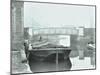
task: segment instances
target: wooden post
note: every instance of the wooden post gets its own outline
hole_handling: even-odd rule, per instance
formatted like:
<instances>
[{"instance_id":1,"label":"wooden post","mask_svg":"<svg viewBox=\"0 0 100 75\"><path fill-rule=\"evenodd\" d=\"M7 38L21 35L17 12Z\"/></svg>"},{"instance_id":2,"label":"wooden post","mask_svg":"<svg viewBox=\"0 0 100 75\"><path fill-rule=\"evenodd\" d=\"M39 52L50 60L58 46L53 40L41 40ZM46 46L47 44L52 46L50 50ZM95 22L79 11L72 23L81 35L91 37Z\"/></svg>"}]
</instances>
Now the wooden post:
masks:
<instances>
[{"instance_id":1,"label":"wooden post","mask_svg":"<svg viewBox=\"0 0 100 75\"><path fill-rule=\"evenodd\" d=\"M60 70L59 69L58 60L58 50L56 50L56 71Z\"/></svg>"},{"instance_id":2,"label":"wooden post","mask_svg":"<svg viewBox=\"0 0 100 75\"><path fill-rule=\"evenodd\" d=\"M84 37L84 27L79 27L79 32L78 36L79 34L78 39L78 47L79 55L79 59L84 59L84 40L85 42L83 35Z\"/></svg>"},{"instance_id":3,"label":"wooden post","mask_svg":"<svg viewBox=\"0 0 100 75\"><path fill-rule=\"evenodd\" d=\"M90 58L91 60L91 65L95 66L96 63L94 62L96 61L95 58L96 54L95 56L95 47L92 52L92 54Z\"/></svg>"},{"instance_id":4,"label":"wooden post","mask_svg":"<svg viewBox=\"0 0 100 75\"><path fill-rule=\"evenodd\" d=\"M84 59L84 50L79 50L79 59Z\"/></svg>"}]
</instances>

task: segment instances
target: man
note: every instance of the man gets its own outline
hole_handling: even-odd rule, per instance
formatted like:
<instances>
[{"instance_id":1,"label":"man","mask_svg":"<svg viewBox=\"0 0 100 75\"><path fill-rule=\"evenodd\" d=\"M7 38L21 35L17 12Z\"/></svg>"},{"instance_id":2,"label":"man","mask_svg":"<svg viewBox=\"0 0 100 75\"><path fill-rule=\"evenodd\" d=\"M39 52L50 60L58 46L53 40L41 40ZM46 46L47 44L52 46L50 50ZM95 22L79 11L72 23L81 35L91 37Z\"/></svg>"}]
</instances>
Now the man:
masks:
<instances>
[{"instance_id":1,"label":"man","mask_svg":"<svg viewBox=\"0 0 100 75\"><path fill-rule=\"evenodd\" d=\"M27 58L29 46L28 44L28 40L25 40L24 45L26 57Z\"/></svg>"}]
</instances>

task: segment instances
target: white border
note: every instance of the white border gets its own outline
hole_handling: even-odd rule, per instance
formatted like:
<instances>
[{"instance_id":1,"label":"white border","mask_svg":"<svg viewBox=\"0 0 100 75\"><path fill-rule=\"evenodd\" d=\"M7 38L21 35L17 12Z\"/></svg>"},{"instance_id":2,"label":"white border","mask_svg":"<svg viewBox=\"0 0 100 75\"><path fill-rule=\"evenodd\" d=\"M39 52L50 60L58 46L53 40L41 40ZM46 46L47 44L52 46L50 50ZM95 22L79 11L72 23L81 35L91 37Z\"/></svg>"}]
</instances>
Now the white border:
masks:
<instances>
[{"instance_id":1,"label":"white border","mask_svg":"<svg viewBox=\"0 0 100 75\"><path fill-rule=\"evenodd\" d=\"M10 64L9 66L10 62L10 0L0 0L0 11L1 9L0 14L0 75L9 75L10 73L9 74L10 70ZM100 38L100 0L36 0L34 1L39 1L54 2L68 3L79 4L90 4L95 5L96 3L97 7L97 70L92 70L78 71L62 72L46 73L34 74L37 75L67 75L65 74L70 75L81 75L79 74L84 75L84 74L91 75L99 75L100 73L99 74L100 70L100 45L99 47L100 42L99 44ZM29 75L28 73L27 75ZM31 75L33 75L32 73Z\"/></svg>"}]
</instances>

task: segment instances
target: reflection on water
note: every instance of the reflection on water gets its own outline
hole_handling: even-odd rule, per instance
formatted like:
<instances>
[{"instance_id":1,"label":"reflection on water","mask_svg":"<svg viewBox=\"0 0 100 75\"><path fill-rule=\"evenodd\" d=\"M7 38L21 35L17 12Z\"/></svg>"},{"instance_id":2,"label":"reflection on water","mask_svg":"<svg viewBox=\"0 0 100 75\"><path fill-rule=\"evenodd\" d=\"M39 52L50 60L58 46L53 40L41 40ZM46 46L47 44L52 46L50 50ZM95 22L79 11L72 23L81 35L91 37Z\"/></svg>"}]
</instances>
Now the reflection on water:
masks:
<instances>
[{"instance_id":1,"label":"reflection on water","mask_svg":"<svg viewBox=\"0 0 100 75\"><path fill-rule=\"evenodd\" d=\"M30 67L33 73L34 72L44 72L53 71L57 71L70 70L72 65L70 59L69 58L66 60L64 60L64 55L63 54L59 54L59 55L58 59L59 57L58 62L58 69L56 63L56 57L55 59L56 55L54 54L52 54L52 55L48 57L44 60L40 61L35 59L37 58L36 57L32 55L30 55L29 62Z\"/></svg>"},{"instance_id":2,"label":"reflection on water","mask_svg":"<svg viewBox=\"0 0 100 75\"><path fill-rule=\"evenodd\" d=\"M59 60L58 65L59 63L58 68L59 68L58 71L69 70L76 70L91 69L95 69L95 65L91 65L91 58L90 57L86 57L82 60L79 60L79 56L73 57L69 57L71 58L65 61L63 57L63 54L59 54L59 58L58 56ZM40 60L40 61L36 59L39 58L33 55L30 55L29 60L29 64L32 71L33 72L44 72L53 71L57 71L56 68L56 60L55 62L56 58L55 59L56 55L52 54L52 55L48 57L43 61Z\"/></svg>"}]
</instances>

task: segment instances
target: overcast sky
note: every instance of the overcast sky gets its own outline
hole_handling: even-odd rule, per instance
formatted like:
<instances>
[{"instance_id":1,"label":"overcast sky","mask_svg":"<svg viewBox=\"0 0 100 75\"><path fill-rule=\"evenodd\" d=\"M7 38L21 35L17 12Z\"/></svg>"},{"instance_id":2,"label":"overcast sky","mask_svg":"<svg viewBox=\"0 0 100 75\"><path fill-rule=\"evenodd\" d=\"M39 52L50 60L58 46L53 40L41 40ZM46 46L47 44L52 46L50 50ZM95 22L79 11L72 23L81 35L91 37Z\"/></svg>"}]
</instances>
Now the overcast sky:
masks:
<instances>
[{"instance_id":1,"label":"overcast sky","mask_svg":"<svg viewBox=\"0 0 100 75\"><path fill-rule=\"evenodd\" d=\"M68 5L52 4L37 3L25 2L24 7L24 26L27 27L65 27L63 26L74 27L85 26L87 28L94 28L95 26L95 7L89 6L84 6Z\"/></svg>"}]
</instances>

